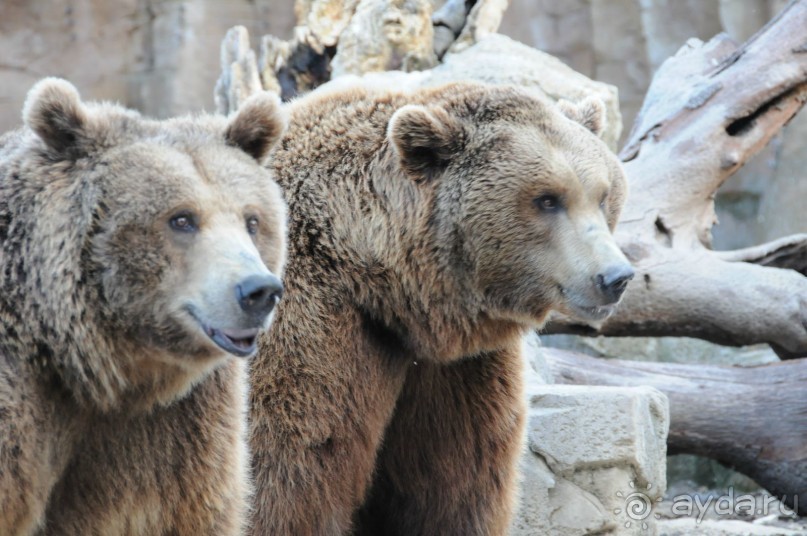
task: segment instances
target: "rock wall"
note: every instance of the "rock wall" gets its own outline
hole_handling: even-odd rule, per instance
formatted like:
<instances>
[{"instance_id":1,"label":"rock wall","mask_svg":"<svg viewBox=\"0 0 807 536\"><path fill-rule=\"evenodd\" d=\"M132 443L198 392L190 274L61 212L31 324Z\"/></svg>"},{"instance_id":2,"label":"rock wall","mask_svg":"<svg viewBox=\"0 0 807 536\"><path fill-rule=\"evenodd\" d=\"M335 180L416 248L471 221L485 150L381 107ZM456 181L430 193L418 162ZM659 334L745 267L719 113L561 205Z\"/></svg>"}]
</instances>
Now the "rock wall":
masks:
<instances>
[{"instance_id":1,"label":"rock wall","mask_svg":"<svg viewBox=\"0 0 807 536\"><path fill-rule=\"evenodd\" d=\"M255 37L268 33L288 36L294 23L293 0L233 0L226 2L214 0L117 0L113 2L101 0L2 0L0 7L0 133L19 125L22 105L26 93L36 80L48 75L68 78L79 88L84 98L115 100L157 117L204 109L213 110L212 89L219 74L219 45L227 29L237 24L245 25Z\"/></svg>"}]
</instances>

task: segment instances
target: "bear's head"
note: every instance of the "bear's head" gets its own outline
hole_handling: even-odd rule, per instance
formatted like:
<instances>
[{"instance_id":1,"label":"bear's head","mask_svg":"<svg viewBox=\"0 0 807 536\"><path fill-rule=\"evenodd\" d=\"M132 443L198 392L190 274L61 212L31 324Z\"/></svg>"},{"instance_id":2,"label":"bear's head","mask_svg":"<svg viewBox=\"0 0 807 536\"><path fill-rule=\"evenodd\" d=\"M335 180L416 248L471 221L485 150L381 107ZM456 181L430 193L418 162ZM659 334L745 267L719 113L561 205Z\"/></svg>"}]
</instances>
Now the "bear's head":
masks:
<instances>
[{"instance_id":1,"label":"bear's head","mask_svg":"<svg viewBox=\"0 0 807 536\"><path fill-rule=\"evenodd\" d=\"M405 173L430 200L429 224L437 235L435 247L460 284L463 300L476 302L476 309L490 318L528 326L540 325L552 309L590 322L604 319L616 305L634 272L611 236L626 195L626 180L618 160L597 136L603 128L604 106L598 99L587 99L576 105L568 103L556 106L515 88L473 85L451 85L422 100L422 104L409 104L398 109L389 122L387 135Z\"/></svg>"},{"instance_id":2,"label":"bear's head","mask_svg":"<svg viewBox=\"0 0 807 536\"><path fill-rule=\"evenodd\" d=\"M260 164L286 128L278 100L265 94L251 98L231 117L198 116L154 122L112 104L83 104L73 86L59 79L45 79L31 90L24 109L24 120L35 138L36 154L17 175L8 201L26 209L25 215L12 206L6 247L16 239L22 243L19 254L30 269L21 283L40 315L45 343L55 355L63 376L98 400L111 400L126 390L143 392L148 384L159 384L161 402L173 399L228 356L247 357L255 352L258 333L270 325L273 309L282 294L281 275L285 260L285 204L271 173Z\"/></svg>"}]
</instances>

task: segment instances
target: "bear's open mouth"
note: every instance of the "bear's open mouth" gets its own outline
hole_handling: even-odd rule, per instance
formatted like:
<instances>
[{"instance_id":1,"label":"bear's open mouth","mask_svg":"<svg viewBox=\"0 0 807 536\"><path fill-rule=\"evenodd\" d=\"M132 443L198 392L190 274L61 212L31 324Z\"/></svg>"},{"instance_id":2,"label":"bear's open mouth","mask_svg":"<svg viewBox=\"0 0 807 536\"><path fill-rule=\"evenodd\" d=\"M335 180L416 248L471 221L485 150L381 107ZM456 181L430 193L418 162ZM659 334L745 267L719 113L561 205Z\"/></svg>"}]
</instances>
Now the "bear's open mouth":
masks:
<instances>
[{"instance_id":1,"label":"bear's open mouth","mask_svg":"<svg viewBox=\"0 0 807 536\"><path fill-rule=\"evenodd\" d=\"M572 311L583 320L602 320L608 317L617 308L612 305L603 305L595 307L582 307L578 305L572 305Z\"/></svg>"},{"instance_id":2,"label":"bear's open mouth","mask_svg":"<svg viewBox=\"0 0 807 536\"><path fill-rule=\"evenodd\" d=\"M594 322L603 320L613 313L616 308L617 303L602 305L585 305L579 302L574 295L570 295L567 289L562 286L558 285L557 289L562 297L564 298L566 311L564 313L569 314L579 320L590 322Z\"/></svg>"},{"instance_id":3,"label":"bear's open mouth","mask_svg":"<svg viewBox=\"0 0 807 536\"><path fill-rule=\"evenodd\" d=\"M208 326L204 326L205 332L219 347L228 352L239 357L246 357L255 353L257 349L257 337L260 330L256 328L248 329L239 329L221 330L212 328Z\"/></svg>"},{"instance_id":4,"label":"bear's open mouth","mask_svg":"<svg viewBox=\"0 0 807 536\"><path fill-rule=\"evenodd\" d=\"M222 349L238 357L247 357L253 355L257 350L257 339L261 328L235 329L219 329L213 328L201 320L194 307L186 305L185 310L199 325L208 337Z\"/></svg>"},{"instance_id":5,"label":"bear's open mouth","mask_svg":"<svg viewBox=\"0 0 807 536\"><path fill-rule=\"evenodd\" d=\"M570 296L568 291L559 285L558 289L566 301L566 306L570 315L585 322L596 322L608 318L616 309L616 303L612 303L607 305L584 305L577 300L574 295Z\"/></svg>"},{"instance_id":6,"label":"bear's open mouth","mask_svg":"<svg viewBox=\"0 0 807 536\"><path fill-rule=\"evenodd\" d=\"M570 302L568 305L574 316L585 321L598 321L607 318L615 309L615 305L593 306L584 306Z\"/></svg>"}]
</instances>

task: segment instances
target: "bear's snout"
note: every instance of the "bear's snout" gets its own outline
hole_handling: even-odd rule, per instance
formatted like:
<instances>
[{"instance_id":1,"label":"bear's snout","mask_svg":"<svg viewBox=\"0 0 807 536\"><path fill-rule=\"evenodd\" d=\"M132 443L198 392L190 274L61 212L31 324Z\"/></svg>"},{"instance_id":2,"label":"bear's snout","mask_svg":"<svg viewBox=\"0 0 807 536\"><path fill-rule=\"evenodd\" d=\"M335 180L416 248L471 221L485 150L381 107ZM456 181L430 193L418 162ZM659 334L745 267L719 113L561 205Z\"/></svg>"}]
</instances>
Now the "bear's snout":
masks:
<instances>
[{"instance_id":1,"label":"bear's snout","mask_svg":"<svg viewBox=\"0 0 807 536\"><path fill-rule=\"evenodd\" d=\"M235 290L236 298L242 310L251 317L262 322L264 318L270 314L282 296L283 292L283 286L279 278L271 274L251 275L236 285Z\"/></svg>"},{"instance_id":2,"label":"bear's snout","mask_svg":"<svg viewBox=\"0 0 807 536\"><path fill-rule=\"evenodd\" d=\"M635 273L632 267L628 264L612 265L595 276L595 280L597 288L603 295L609 304L618 302L625 290L629 281L633 278Z\"/></svg>"}]
</instances>

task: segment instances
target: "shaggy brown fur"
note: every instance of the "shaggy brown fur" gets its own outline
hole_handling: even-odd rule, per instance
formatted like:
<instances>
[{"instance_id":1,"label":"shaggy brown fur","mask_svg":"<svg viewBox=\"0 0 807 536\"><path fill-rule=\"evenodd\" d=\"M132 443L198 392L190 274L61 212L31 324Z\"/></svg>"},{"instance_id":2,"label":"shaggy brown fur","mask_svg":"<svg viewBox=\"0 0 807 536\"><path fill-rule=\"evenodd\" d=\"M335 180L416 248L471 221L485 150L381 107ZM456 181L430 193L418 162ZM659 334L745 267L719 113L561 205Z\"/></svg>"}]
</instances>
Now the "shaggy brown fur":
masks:
<instances>
[{"instance_id":1,"label":"shaggy brown fur","mask_svg":"<svg viewBox=\"0 0 807 536\"><path fill-rule=\"evenodd\" d=\"M524 418L521 379L521 334L543 322L551 308L592 317L606 315L613 301L597 290L596 277L605 267L629 267L610 235L623 201L626 181L615 157L588 130L564 117L557 109L514 89L475 85L454 85L404 94L356 89L312 95L292 103L290 126L272 163L290 207L290 254L286 277L286 295L271 333L265 337L251 373L251 440L257 499L253 523L254 535L385 534L505 534L514 506ZM589 125L602 125L589 103L580 115Z\"/></svg>"},{"instance_id":2,"label":"shaggy brown fur","mask_svg":"<svg viewBox=\"0 0 807 536\"><path fill-rule=\"evenodd\" d=\"M54 534L81 535L237 534L243 530L251 489L245 432L246 374L244 362L229 354L248 355L259 330L269 324L269 303L260 311L238 306L237 283L252 275L277 284L285 259L285 207L277 185L259 161L285 128L276 100L261 96L245 104L244 112L232 118L201 117L155 122L116 106L83 104L70 83L47 78L32 89L24 111L26 127L0 138L0 470L0 535Z\"/></svg>"}]
</instances>

